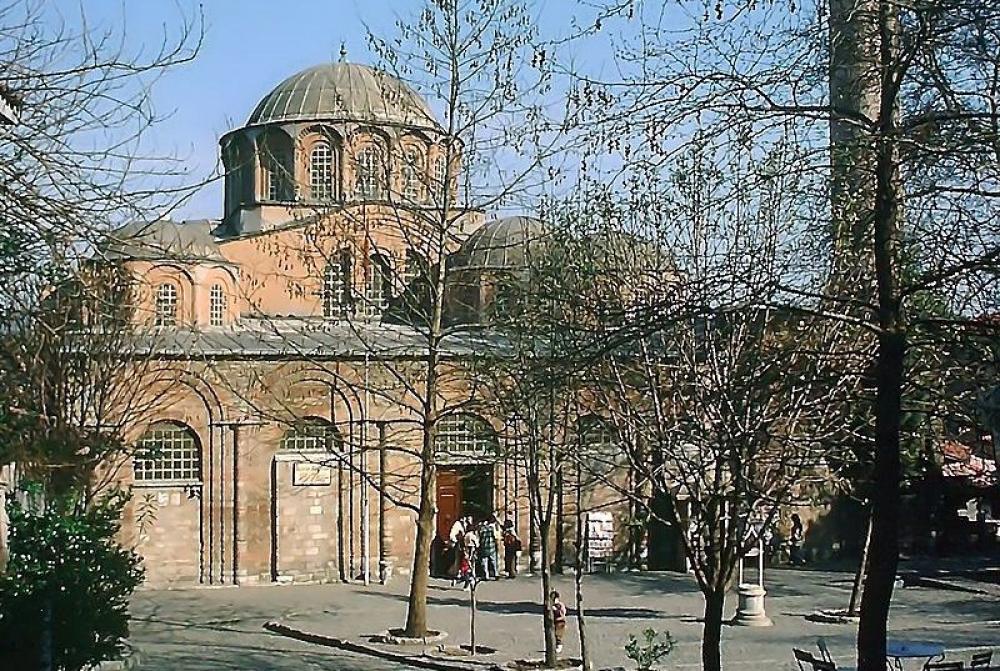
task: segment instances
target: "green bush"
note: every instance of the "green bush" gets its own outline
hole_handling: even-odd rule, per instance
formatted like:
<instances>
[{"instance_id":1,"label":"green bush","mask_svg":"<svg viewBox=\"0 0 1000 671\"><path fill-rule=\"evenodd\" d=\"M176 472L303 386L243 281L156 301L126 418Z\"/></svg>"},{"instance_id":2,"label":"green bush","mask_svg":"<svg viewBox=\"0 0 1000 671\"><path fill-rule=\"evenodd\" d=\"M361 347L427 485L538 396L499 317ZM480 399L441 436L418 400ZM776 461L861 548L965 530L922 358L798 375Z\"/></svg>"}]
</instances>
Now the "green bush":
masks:
<instances>
[{"instance_id":1,"label":"green bush","mask_svg":"<svg viewBox=\"0 0 1000 671\"><path fill-rule=\"evenodd\" d=\"M643 631L643 640L641 641L633 635L629 635L629 640L625 647L626 656L635 662L638 671L650 671L662 658L672 653L675 643L668 631L658 635L653 628L648 628Z\"/></svg>"},{"instance_id":2,"label":"green bush","mask_svg":"<svg viewBox=\"0 0 1000 671\"><path fill-rule=\"evenodd\" d=\"M47 630L49 632L52 669L74 670L83 669L103 660L120 658L123 653L123 639L128 636L129 598L144 578L139 556L117 543L122 509L128 497L118 491L82 511L66 502L47 505L45 512L35 513L12 502L7 505L10 518L9 559L6 573L0 577L0 659L5 660L4 669L38 669Z\"/></svg>"}]
</instances>

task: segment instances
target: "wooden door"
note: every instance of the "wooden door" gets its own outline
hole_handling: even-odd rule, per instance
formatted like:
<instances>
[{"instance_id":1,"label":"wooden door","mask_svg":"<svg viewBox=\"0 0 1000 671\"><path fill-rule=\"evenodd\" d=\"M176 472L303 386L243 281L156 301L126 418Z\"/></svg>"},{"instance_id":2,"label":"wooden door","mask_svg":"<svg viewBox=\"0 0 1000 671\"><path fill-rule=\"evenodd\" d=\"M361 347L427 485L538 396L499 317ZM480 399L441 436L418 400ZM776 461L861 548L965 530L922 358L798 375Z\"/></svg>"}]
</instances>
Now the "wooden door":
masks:
<instances>
[{"instance_id":1,"label":"wooden door","mask_svg":"<svg viewBox=\"0 0 1000 671\"><path fill-rule=\"evenodd\" d=\"M437 475L437 535L442 540L447 540L452 526L462 513L462 502L461 479L458 471L450 469L439 469Z\"/></svg>"}]
</instances>

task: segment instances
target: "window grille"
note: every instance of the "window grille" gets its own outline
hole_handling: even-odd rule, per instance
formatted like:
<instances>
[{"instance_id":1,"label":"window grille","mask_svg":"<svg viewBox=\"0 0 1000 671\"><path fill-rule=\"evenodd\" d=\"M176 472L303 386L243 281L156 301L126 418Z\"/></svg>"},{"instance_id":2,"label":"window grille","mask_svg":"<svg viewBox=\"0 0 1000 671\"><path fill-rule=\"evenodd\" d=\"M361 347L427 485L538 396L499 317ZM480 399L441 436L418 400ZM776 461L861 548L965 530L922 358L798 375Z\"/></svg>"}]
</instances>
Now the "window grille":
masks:
<instances>
[{"instance_id":1,"label":"window grille","mask_svg":"<svg viewBox=\"0 0 1000 671\"><path fill-rule=\"evenodd\" d=\"M476 415L465 413L455 413L443 416L438 422L435 445L436 452L459 456L483 456L495 454L497 450L497 440L491 426L482 418Z\"/></svg>"},{"instance_id":2,"label":"window grille","mask_svg":"<svg viewBox=\"0 0 1000 671\"><path fill-rule=\"evenodd\" d=\"M310 155L310 192L313 199L320 200L330 200L333 195L333 154L330 144L325 141L320 141L313 146Z\"/></svg>"},{"instance_id":3,"label":"window grille","mask_svg":"<svg viewBox=\"0 0 1000 671\"><path fill-rule=\"evenodd\" d=\"M443 189L447 178L446 163L444 157L438 157L434 163L434 176L435 198L443 200L444 198L444 193Z\"/></svg>"},{"instance_id":4,"label":"window grille","mask_svg":"<svg viewBox=\"0 0 1000 671\"><path fill-rule=\"evenodd\" d=\"M221 285L216 284L211 287L210 294L210 326L223 326L226 309L226 298Z\"/></svg>"},{"instance_id":5,"label":"window grille","mask_svg":"<svg viewBox=\"0 0 1000 671\"><path fill-rule=\"evenodd\" d=\"M324 317L328 319L342 318L350 314L351 298L351 292L353 273L353 260L350 250L344 248L328 264L324 272L323 285L323 295Z\"/></svg>"},{"instance_id":6,"label":"window grille","mask_svg":"<svg viewBox=\"0 0 1000 671\"><path fill-rule=\"evenodd\" d=\"M201 469L200 450L196 437L188 427L166 423L153 424L139 441L133 461L135 480L143 482L186 482L201 480Z\"/></svg>"},{"instance_id":7,"label":"window grille","mask_svg":"<svg viewBox=\"0 0 1000 671\"><path fill-rule=\"evenodd\" d=\"M286 432L282 439L280 446L280 451L293 452L333 452L342 445L340 439L335 428L323 420L313 420Z\"/></svg>"},{"instance_id":8,"label":"window grille","mask_svg":"<svg viewBox=\"0 0 1000 671\"><path fill-rule=\"evenodd\" d=\"M417 203L422 200L421 195L422 191L421 184L421 157L419 152L415 150L409 150L406 154L403 169L403 194L407 201L411 203Z\"/></svg>"},{"instance_id":9,"label":"window grille","mask_svg":"<svg viewBox=\"0 0 1000 671\"><path fill-rule=\"evenodd\" d=\"M616 430L605 421L594 417L583 419L580 423L581 448L585 453L594 454L610 454L614 452L619 442Z\"/></svg>"},{"instance_id":10,"label":"window grille","mask_svg":"<svg viewBox=\"0 0 1000 671\"><path fill-rule=\"evenodd\" d=\"M427 274L427 261L420 253L408 248L406 253L403 277L404 286L409 286L420 277Z\"/></svg>"},{"instance_id":11,"label":"window grille","mask_svg":"<svg viewBox=\"0 0 1000 671\"><path fill-rule=\"evenodd\" d=\"M176 286L170 283L165 283L158 286L155 304L155 326L172 326L176 325L177 319L177 309L178 299Z\"/></svg>"},{"instance_id":12,"label":"window grille","mask_svg":"<svg viewBox=\"0 0 1000 671\"><path fill-rule=\"evenodd\" d=\"M380 317L388 306L392 293L392 271L390 261L385 255L376 253L370 257L366 274L365 301L365 316L373 318Z\"/></svg>"},{"instance_id":13,"label":"window grille","mask_svg":"<svg viewBox=\"0 0 1000 671\"><path fill-rule=\"evenodd\" d=\"M383 153L379 147L370 145L363 149L357 154L356 161L355 190L358 197L368 199L379 199L384 197L384 190L386 173Z\"/></svg>"}]
</instances>

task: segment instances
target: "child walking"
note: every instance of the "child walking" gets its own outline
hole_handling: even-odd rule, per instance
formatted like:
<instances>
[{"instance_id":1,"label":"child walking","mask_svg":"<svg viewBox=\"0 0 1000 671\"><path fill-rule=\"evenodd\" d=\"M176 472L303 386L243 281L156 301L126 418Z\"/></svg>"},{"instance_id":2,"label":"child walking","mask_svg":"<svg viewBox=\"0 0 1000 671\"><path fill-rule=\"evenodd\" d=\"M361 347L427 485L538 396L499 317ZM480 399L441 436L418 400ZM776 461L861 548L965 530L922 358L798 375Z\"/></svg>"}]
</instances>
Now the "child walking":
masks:
<instances>
[{"instance_id":1,"label":"child walking","mask_svg":"<svg viewBox=\"0 0 1000 671\"><path fill-rule=\"evenodd\" d=\"M552 604L552 616L554 628L556 647L556 653L561 653L563 649L563 641L566 625L567 610L565 605L560 600L560 595L558 591L553 590L550 595Z\"/></svg>"}]
</instances>

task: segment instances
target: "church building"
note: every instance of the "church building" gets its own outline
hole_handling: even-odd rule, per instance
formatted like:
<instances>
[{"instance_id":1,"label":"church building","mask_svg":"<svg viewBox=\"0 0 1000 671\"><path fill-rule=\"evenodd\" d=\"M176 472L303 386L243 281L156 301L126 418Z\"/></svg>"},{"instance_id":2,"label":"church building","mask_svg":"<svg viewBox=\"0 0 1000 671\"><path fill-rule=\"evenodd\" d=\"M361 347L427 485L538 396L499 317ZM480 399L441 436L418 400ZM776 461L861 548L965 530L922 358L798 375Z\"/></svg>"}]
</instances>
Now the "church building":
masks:
<instances>
[{"instance_id":1,"label":"church building","mask_svg":"<svg viewBox=\"0 0 1000 671\"><path fill-rule=\"evenodd\" d=\"M440 542L460 514L514 519L527 548L529 529L523 469L506 455L497 418L483 412L463 372L464 361L498 345L485 323L495 277L524 265L526 250L546 233L538 220L459 209L462 147L451 143L426 102L403 81L364 65L340 62L309 68L284 80L262 99L243 126L224 135L219 144L226 171L223 219L126 225L109 239L104 257L131 270L137 280L137 317L153 336L152 361L143 365L170 372L145 416L128 424L136 448L120 477L134 488L125 526L145 560L148 584L245 584L294 581L379 580L411 570L420 461L419 380L429 329L420 307L444 269L445 329L440 345L445 413L437 424L437 529ZM602 444L614 439L597 421L587 424L585 440ZM573 497L567 494L558 519L570 530ZM614 508L617 528L622 531L630 515L625 504ZM446 233L433 227L446 220Z\"/></svg>"}]
</instances>

